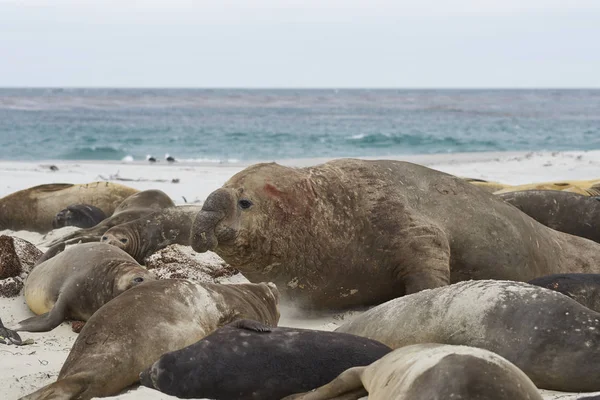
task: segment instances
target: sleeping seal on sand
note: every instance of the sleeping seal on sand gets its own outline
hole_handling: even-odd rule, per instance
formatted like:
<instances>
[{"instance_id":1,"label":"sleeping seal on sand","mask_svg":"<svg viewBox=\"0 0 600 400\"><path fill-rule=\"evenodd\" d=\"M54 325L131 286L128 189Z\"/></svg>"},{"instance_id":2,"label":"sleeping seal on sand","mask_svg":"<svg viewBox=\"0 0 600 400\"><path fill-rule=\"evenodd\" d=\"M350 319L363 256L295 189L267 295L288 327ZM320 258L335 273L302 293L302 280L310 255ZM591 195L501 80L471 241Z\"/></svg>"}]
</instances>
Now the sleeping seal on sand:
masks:
<instances>
[{"instance_id":1,"label":"sleeping seal on sand","mask_svg":"<svg viewBox=\"0 0 600 400\"><path fill-rule=\"evenodd\" d=\"M253 165L233 176L225 185L208 196L192 227L191 246L198 252L213 251L253 282L274 281L288 300L307 308L339 308L377 304L396 297L469 279L502 279L525 281L553 273L578 272L600 272L600 244L553 230L539 223L497 197L457 177L418 165L400 161L340 159L317 166L299 169L282 166L274 163Z\"/></svg>"},{"instance_id":2,"label":"sleeping seal on sand","mask_svg":"<svg viewBox=\"0 0 600 400\"><path fill-rule=\"evenodd\" d=\"M528 191L506 193L497 195L503 200L513 205L542 224L556 230L600 242L600 198L585 196L580 194L553 190L532 190Z\"/></svg>"},{"instance_id":3,"label":"sleeping seal on sand","mask_svg":"<svg viewBox=\"0 0 600 400\"><path fill-rule=\"evenodd\" d=\"M55 382L23 398L25 400L39 400L51 398L75 398L83 400L114 395L138 381L140 373L149 367L164 354L191 345L222 326L238 319L253 319L270 326L276 326L279 318L277 289L272 283L226 285L190 282L186 280L158 280L139 285L123 293L106 304L89 319L76 340Z\"/></svg>"},{"instance_id":4,"label":"sleeping seal on sand","mask_svg":"<svg viewBox=\"0 0 600 400\"><path fill-rule=\"evenodd\" d=\"M141 283L155 279L152 273L148 271L127 254L116 247L100 243L89 243L74 246L53 257L47 254L43 255L46 260L35 266L25 282L24 293L27 305L37 316L21 321L12 329L16 331L42 332L52 330L67 318L82 321L86 321L104 304L125 291Z\"/></svg>"},{"instance_id":5,"label":"sleeping seal on sand","mask_svg":"<svg viewBox=\"0 0 600 400\"><path fill-rule=\"evenodd\" d=\"M380 341L394 349L421 343L437 343L477 347L491 351L507 359L523 371L539 388L571 392L600 391L600 382L597 378L600 371L600 314L559 293L547 289L521 282L483 280L463 282L445 287L433 289L395 299L369 310L338 328L336 332L350 333Z\"/></svg>"},{"instance_id":6,"label":"sleeping seal on sand","mask_svg":"<svg viewBox=\"0 0 600 400\"><path fill-rule=\"evenodd\" d=\"M0 230L10 229L15 230L26 230L45 233L53 229L52 222L57 213L73 204L89 204L99 208L107 215L112 215L115 209L128 197L138 192L138 190L110 182L94 182L86 184L49 184L37 186L10 194L0 199Z\"/></svg>"},{"instance_id":7,"label":"sleeping seal on sand","mask_svg":"<svg viewBox=\"0 0 600 400\"><path fill-rule=\"evenodd\" d=\"M159 190L148 190L134 194L124 200L115 210L114 214L97 225L91 228L79 230L70 234L56 239L49 243L48 246L53 246L61 243L70 244L81 242L98 242L106 231L114 226L134 220L166 208L176 206L171 198L165 193Z\"/></svg>"},{"instance_id":8,"label":"sleeping seal on sand","mask_svg":"<svg viewBox=\"0 0 600 400\"><path fill-rule=\"evenodd\" d=\"M228 325L199 341L183 349L164 355L140 376L142 384L180 398L207 398L223 400L279 400L285 396L309 390L327 383L348 368L367 365L390 352L390 348L378 342L353 335L293 328L272 328L252 320L241 320Z\"/></svg>"},{"instance_id":9,"label":"sleeping seal on sand","mask_svg":"<svg viewBox=\"0 0 600 400\"><path fill-rule=\"evenodd\" d=\"M368 394L368 400L430 400L434 399L497 400L543 400L537 388L525 374L509 361L489 351L472 347L435 344L418 344L398 349L366 367L355 367L347 370L330 383L311 392L303 394L288 396L283 400L326 400L339 399L350 400L358 399Z\"/></svg>"},{"instance_id":10,"label":"sleeping seal on sand","mask_svg":"<svg viewBox=\"0 0 600 400\"><path fill-rule=\"evenodd\" d=\"M177 244L189 246L190 242L190 230L193 222L201 207L197 206L179 206L165 209L148 215L133 221L115 226L106 231L102 237L101 242L117 246L129 254L140 263L144 263L145 258L170 245Z\"/></svg>"}]
</instances>

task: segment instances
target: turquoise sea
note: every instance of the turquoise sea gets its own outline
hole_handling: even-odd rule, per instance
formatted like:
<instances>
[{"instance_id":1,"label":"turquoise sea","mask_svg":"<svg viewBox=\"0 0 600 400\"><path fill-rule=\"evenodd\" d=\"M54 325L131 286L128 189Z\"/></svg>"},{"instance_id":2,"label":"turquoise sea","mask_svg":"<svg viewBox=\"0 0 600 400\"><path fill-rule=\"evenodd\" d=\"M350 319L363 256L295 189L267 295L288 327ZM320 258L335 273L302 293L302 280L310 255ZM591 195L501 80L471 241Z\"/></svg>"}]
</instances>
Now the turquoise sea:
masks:
<instances>
[{"instance_id":1,"label":"turquoise sea","mask_svg":"<svg viewBox=\"0 0 600 400\"><path fill-rule=\"evenodd\" d=\"M120 160L126 157L143 161L148 153L161 160L168 153L178 159L216 162L351 156L386 156L408 154L532 150L585 150L600 149L600 90L380 90L358 89L349 90L323 89L314 90L174 89L0 89L0 160Z\"/></svg>"}]
</instances>

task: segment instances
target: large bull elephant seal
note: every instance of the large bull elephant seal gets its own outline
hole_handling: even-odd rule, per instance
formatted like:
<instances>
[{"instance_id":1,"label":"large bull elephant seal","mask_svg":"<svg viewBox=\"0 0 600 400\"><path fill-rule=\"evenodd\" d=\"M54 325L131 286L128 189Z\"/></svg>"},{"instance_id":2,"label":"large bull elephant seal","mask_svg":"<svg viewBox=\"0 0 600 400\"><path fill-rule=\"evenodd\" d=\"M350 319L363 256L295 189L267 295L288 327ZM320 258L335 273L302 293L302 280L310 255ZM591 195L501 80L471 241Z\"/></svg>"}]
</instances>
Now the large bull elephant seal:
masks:
<instances>
[{"instance_id":1,"label":"large bull elephant seal","mask_svg":"<svg viewBox=\"0 0 600 400\"><path fill-rule=\"evenodd\" d=\"M115 226L132 221L150 214L159 210L175 206L174 202L167 194L160 190L146 190L135 194L124 200L115 210L112 216L104 220L97 225L90 228L79 230L50 242L47 246L53 246L61 243L70 244L81 242L99 241L104 233L109 229Z\"/></svg>"},{"instance_id":2,"label":"large bull elephant seal","mask_svg":"<svg viewBox=\"0 0 600 400\"><path fill-rule=\"evenodd\" d=\"M73 204L89 204L99 208L107 215L112 215L116 208L128 197L138 192L138 190L118 184L107 182L95 182L86 184L50 184L40 185L13 193L0 199L0 230L10 229L15 230L27 230L45 233L53 229L52 222L57 213Z\"/></svg>"},{"instance_id":3,"label":"large bull elephant seal","mask_svg":"<svg viewBox=\"0 0 600 400\"><path fill-rule=\"evenodd\" d=\"M504 193L497 196L516 207L539 222L553 229L592 240L600 243L600 198L587 196L575 193L550 190L533 190L527 191Z\"/></svg>"},{"instance_id":4,"label":"large bull elephant seal","mask_svg":"<svg viewBox=\"0 0 600 400\"><path fill-rule=\"evenodd\" d=\"M140 263L144 263L145 258L172 244L190 245L190 232L192 224L201 207L197 206L179 206L165 209L145 216L136 220L113 227L106 231L102 237L101 242L117 246L129 254Z\"/></svg>"},{"instance_id":5,"label":"large bull elephant seal","mask_svg":"<svg viewBox=\"0 0 600 400\"><path fill-rule=\"evenodd\" d=\"M524 281L553 273L578 272L600 272L600 244L555 231L539 223L497 197L459 178L425 167L401 161L341 159L313 167L298 169L281 166L274 163L253 165L237 174L207 198L192 227L191 246L198 252L213 250L252 282L273 281L287 298L304 307L335 308L375 304L400 296L469 279L502 279Z\"/></svg>"},{"instance_id":6,"label":"large bull elephant seal","mask_svg":"<svg viewBox=\"0 0 600 400\"><path fill-rule=\"evenodd\" d=\"M75 398L83 400L114 395L138 381L140 373L149 367L165 353L181 349L196 342L220 327L238 319L252 319L270 326L276 326L279 318L277 289L272 283L227 285L192 282L185 280L158 280L136 286L107 303L90 318L76 340L55 382L22 399L39 400L50 398Z\"/></svg>"},{"instance_id":7,"label":"large bull elephant seal","mask_svg":"<svg viewBox=\"0 0 600 400\"><path fill-rule=\"evenodd\" d=\"M130 256L118 248L100 243L88 243L72 247L54 256L46 254L47 260L36 265L25 282L24 294L27 305L37 316L21 321L13 330L18 331L40 332L52 330L67 318L82 321L86 321L104 304L125 291L141 283L155 279L153 274L140 265Z\"/></svg>"},{"instance_id":8,"label":"large bull elephant seal","mask_svg":"<svg viewBox=\"0 0 600 400\"><path fill-rule=\"evenodd\" d=\"M371 309L338 328L337 332L349 333L380 341L394 349L418 343L437 343L477 347L491 351L507 359L523 371L539 388L571 392L600 391L600 382L597 378L600 370L600 314L555 291L520 282L483 280L457 283L446 287L433 289L395 299Z\"/></svg>"},{"instance_id":9,"label":"large bull elephant seal","mask_svg":"<svg viewBox=\"0 0 600 400\"><path fill-rule=\"evenodd\" d=\"M339 399L350 400L358 399L367 394L369 400L421 400L444 399L485 400L543 400L537 388L525 374L509 361L489 351L472 347L435 344L419 344L400 348L368 366L351 368L328 384L309 393L289 396L283 400L326 400Z\"/></svg>"},{"instance_id":10,"label":"large bull elephant seal","mask_svg":"<svg viewBox=\"0 0 600 400\"><path fill-rule=\"evenodd\" d=\"M271 328L252 320L240 320L220 329L196 343L183 349L163 355L150 369L141 374L141 384L180 398L206 398L224 400L279 400L288 395L306 391L325 384L348 368L370 364L390 352L390 348L378 342L353 335L294 328Z\"/></svg>"}]
</instances>

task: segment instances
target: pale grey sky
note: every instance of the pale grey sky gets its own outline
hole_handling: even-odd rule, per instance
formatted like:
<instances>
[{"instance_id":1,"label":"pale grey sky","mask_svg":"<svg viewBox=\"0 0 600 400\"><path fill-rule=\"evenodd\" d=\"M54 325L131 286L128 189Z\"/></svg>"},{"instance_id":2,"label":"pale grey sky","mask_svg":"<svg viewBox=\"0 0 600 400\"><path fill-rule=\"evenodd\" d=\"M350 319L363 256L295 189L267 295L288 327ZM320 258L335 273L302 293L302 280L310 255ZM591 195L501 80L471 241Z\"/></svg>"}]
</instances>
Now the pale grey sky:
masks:
<instances>
[{"instance_id":1,"label":"pale grey sky","mask_svg":"<svg viewBox=\"0 0 600 400\"><path fill-rule=\"evenodd\" d=\"M0 86L113 87L561 87L600 87L600 0L220 0L46 0L0 0Z\"/></svg>"}]
</instances>

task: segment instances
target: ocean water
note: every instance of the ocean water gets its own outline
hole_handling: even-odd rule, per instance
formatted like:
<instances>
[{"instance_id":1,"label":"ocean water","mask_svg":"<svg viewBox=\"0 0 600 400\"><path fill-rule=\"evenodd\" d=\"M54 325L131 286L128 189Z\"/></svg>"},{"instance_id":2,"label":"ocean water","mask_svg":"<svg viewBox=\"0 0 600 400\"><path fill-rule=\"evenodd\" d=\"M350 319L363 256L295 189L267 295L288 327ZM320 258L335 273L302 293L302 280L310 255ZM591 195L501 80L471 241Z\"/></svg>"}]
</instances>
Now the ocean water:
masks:
<instances>
[{"instance_id":1,"label":"ocean water","mask_svg":"<svg viewBox=\"0 0 600 400\"><path fill-rule=\"evenodd\" d=\"M346 90L324 89L315 90L169 89L0 89L0 160L118 160L125 159L144 160L148 153L161 160L167 153L181 160L225 162L324 157L360 156L386 156L408 154L532 150L585 150L600 149L600 90Z\"/></svg>"}]
</instances>

